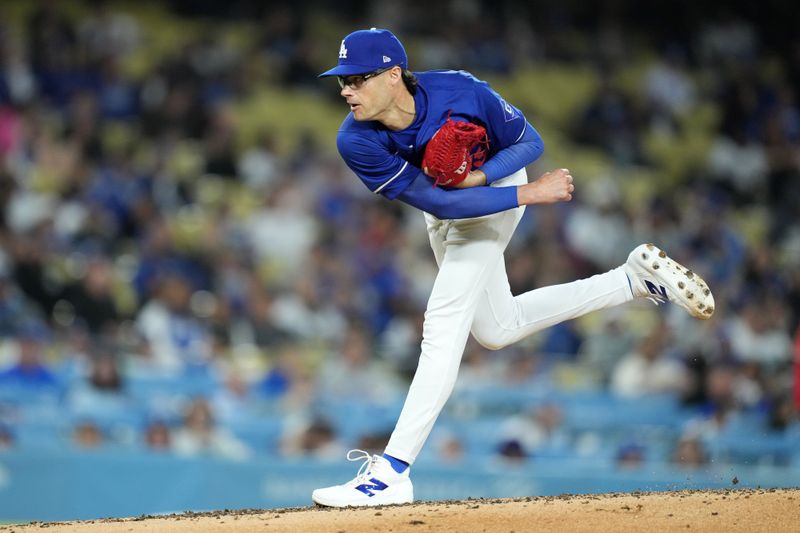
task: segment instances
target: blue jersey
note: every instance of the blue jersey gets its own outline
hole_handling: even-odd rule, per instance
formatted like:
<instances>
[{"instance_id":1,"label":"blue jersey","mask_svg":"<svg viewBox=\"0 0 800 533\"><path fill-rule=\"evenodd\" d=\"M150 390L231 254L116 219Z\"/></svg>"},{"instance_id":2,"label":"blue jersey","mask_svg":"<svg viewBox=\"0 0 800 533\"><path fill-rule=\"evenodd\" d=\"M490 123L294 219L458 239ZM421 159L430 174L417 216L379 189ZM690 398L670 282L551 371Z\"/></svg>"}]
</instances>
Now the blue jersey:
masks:
<instances>
[{"instance_id":1,"label":"blue jersey","mask_svg":"<svg viewBox=\"0 0 800 533\"><path fill-rule=\"evenodd\" d=\"M419 82L414 97L416 114L413 123L405 130L391 131L376 121L355 121L351 112L344 120L337 136L337 145L342 158L371 191L393 200L410 186L420 175L421 162L426 144L448 117L481 125L486 129L489 140L489 148L485 168L488 182L509 175L490 176L491 161L494 155L520 141L527 132L532 132L540 139L518 108L508 103L486 83L463 71L430 71L415 73ZM527 158L510 171L515 171L531 161ZM534 159L540 154L540 149Z\"/></svg>"}]
</instances>

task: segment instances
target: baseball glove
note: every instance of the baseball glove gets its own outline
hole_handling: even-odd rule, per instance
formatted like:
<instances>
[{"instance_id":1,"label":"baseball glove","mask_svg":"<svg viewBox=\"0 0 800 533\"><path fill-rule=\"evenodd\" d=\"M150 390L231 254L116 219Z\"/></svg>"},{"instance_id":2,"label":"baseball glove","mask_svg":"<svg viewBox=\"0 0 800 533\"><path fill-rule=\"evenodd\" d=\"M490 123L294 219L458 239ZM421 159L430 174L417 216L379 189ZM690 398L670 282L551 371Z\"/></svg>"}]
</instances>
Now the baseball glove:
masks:
<instances>
[{"instance_id":1,"label":"baseball glove","mask_svg":"<svg viewBox=\"0 0 800 533\"><path fill-rule=\"evenodd\" d=\"M480 167L484 162L489 143L485 127L471 123L452 120L448 116L447 120L433 136L426 147L422 162L422 169L424 173L435 180L434 185L454 187L463 181L474 167Z\"/></svg>"}]
</instances>

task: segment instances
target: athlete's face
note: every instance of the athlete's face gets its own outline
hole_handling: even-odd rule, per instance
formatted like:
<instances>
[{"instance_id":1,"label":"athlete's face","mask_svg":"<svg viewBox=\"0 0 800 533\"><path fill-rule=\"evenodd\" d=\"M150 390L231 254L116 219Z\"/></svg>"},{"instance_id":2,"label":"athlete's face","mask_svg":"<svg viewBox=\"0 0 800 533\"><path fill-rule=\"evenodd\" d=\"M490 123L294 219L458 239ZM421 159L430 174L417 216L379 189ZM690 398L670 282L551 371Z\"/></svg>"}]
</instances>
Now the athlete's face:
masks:
<instances>
[{"instance_id":1,"label":"athlete's face","mask_svg":"<svg viewBox=\"0 0 800 533\"><path fill-rule=\"evenodd\" d=\"M389 106L393 100L391 78L396 75L395 68L399 71L399 67L392 67L363 74L337 78L342 88L340 93L345 99L355 119L359 121L376 120Z\"/></svg>"}]
</instances>

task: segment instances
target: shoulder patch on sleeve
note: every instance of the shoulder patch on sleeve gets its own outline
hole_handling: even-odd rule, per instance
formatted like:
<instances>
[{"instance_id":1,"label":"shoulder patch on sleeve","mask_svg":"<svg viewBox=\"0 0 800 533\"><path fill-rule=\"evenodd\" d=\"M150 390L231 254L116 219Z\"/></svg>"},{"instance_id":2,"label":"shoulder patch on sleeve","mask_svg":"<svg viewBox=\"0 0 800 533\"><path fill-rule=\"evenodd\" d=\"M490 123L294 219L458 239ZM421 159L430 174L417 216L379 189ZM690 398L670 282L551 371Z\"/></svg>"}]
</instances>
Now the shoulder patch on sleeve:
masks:
<instances>
[{"instance_id":1,"label":"shoulder patch on sleeve","mask_svg":"<svg viewBox=\"0 0 800 533\"><path fill-rule=\"evenodd\" d=\"M504 99L500 98L499 101L503 108L503 111L505 122L509 122L518 118L519 118L519 115L514 107L507 103Z\"/></svg>"}]
</instances>

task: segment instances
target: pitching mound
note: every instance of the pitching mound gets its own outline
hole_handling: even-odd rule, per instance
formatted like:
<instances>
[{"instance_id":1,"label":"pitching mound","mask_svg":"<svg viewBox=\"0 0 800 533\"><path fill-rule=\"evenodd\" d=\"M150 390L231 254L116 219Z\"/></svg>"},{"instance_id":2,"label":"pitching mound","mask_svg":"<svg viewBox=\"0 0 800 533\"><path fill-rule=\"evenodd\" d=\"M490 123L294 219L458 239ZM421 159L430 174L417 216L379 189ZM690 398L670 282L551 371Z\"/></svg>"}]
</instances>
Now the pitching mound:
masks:
<instances>
[{"instance_id":1,"label":"pitching mound","mask_svg":"<svg viewBox=\"0 0 800 533\"><path fill-rule=\"evenodd\" d=\"M30 533L37 530L51 533L186 532L201 533L215 531L243 533L258 532L343 532L350 533L384 531L502 532L601 531L720 531L768 531L772 533L797 531L800 512L800 489L753 490L737 490L536 497L517 499L428 502L399 506L357 509L298 508L294 509L229 511L63 523L40 523L0 526L2 533Z\"/></svg>"}]
</instances>

